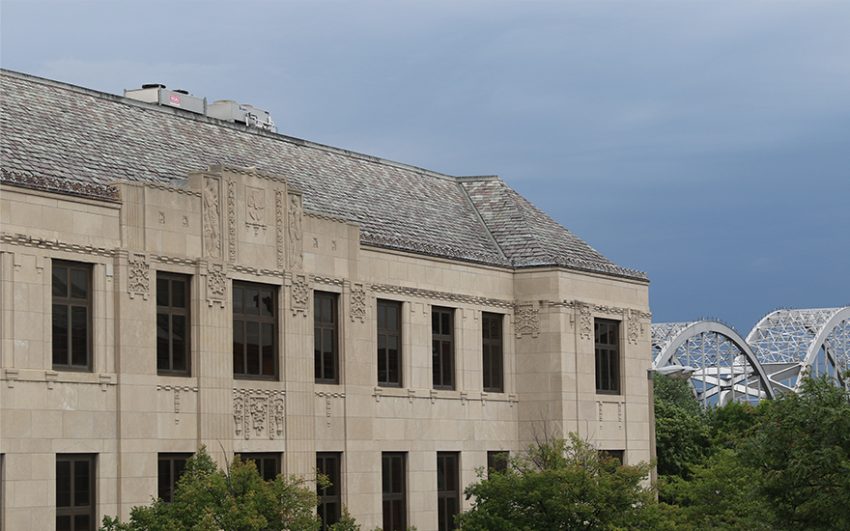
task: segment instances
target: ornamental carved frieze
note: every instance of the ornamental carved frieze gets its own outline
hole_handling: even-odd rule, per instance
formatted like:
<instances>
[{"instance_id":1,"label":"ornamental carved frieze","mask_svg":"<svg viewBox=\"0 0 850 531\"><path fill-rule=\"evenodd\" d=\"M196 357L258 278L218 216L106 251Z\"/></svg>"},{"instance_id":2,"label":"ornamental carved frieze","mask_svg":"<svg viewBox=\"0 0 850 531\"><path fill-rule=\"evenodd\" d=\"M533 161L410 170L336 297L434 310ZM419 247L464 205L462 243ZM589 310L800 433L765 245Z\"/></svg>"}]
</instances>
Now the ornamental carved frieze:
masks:
<instances>
[{"instance_id":1,"label":"ornamental carved frieze","mask_svg":"<svg viewBox=\"0 0 850 531\"><path fill-rule=\"evenodd\" d=\"M203 225L203 234L204 250L208 256L216 259L221 258L222 252L221 218L219 180L214 178L205 178L203 188L203 211L202 215Z\"/></svg>"},{"instance_id":2,"label":"ornamental carved frieze","mask_svg":"<svg viewBox=\"0 0 850 531\"><path fill-rule=\"evenodd\" d=\"M303 215L303 205L301 195L295 194L288 194L288 224L287 224L289 264L290 268L299 270L303 268L303 229L302 225Z\"/></svg>"},{"instance_id":3,"label":"ornamental carved frieze","mask_svg":"<svg viewBox=\"0 0 850 531\"><path fill-rule=\"evenodd\" d=\"M303 274L298 274L293 276L292 283L290 287L290 306L293 316L297 316L299 313L306 316L308 308L310 293L310 287L307 276Z\"/></svg>"},{"instance_id":4,"label":"ornamental carved frieze","mask_svg":"<svg viewBox=\"0 0 850 531\"><path fill-rule=\"evenodd\" d=\"M251 389L233 389L233 409L234 433L237 438L252 439L276 439L283 438L285 417L285 391L275 390Z\"/></svg>"},{"instance_id":5,"label":"ornamental carved frieze","mask_svg":"<svg viewBox=\"0 0 850 531\"><path fill-rule=\"evenodd\" d=\"M227 179L227 202L228 246L228 253L229 261L232 263L236 262L237 255L236 214L235 185L233 179Z\"/></svg>"},{"instance_id":6,"label":"ornamental carved frieze","mask_svg":"<svg viewBox=\"0 0 850 531\"><path fill-rule=\"evenodd\" d=\"M644 325L642 321L642 313L632 309L628 309L626 317L627 323L627 339L630 344L636 345L638 342L640 337L644 335Z\"/></svg>"},{"instance_id":7,"label":"ornamental carved frieze","mask_svg":"<svg viewBox=\"0 0 850 531\"><path fill-rule=\"evenodd\" d=\"M580 304L578 307L578 329L579 337L583 340L592 340L594 335L593 330L593 318L590 306L585 304Z\"/></svg>"},{"instance_id":8,"label":"ornamental carved frieze","mask_svg":"<svg viewBox=\"0 0 850 531\"><path fill-rule=\"evenodd\" d=\"M364 324L366 316L367 295L363 284L357 283L352 285L350 297L350 318L352 323L358 320Z\"/></svg>"},{"instance_id":9,"label":"ornamental carved frieze","mask_svg":"<svg viewBox=\"0 0 850 531\"><path fill-rule=\"evenodd\" d=\"M283 191L278 188L275 192L275 220L276 240L277 266L280 270L285 268L285 253L284 230L284 212Z\"/></svg>"},{"instance_id":10,"label":"ornamental carved frieze","mask_svg":"<svg viewBox=\"0 0 850 531\"><path fill-rule=\"evenodd\" d=\"M260 188L246 187L246 227L253 232L255 236L266 229L265 212L266 201L265 198L265 190Z\"/></svg>"},{"instance_id":11,"label":"ornamental carved frieze","mask_svg":"<svg viewBox=\"0 0 850 531\"><path fill-rule=\"evenodd\" d=\"M144 254L130 253L128 261L128 281L127 288L129 296L132 300L136 296L140 296L147 301L150 291L150 267Z\"/></svg>"},{"instance_id":12,"label":"ornamental carved frieze","mask_svg":"<svg viewBox=\"0 0 850 531\"><path fill-rule=\"evenodd\" d=\"M521 338L527 335L534 337L538 336L540 329L539 307L536 303L531 302L527 303L518 303L515 307L515 334L517 338Z\"/></svg>"},{"instance_id":13,"label":"ornamental carved frieze","mask_svg":"<svg viewBox=\"0 0 850 531\"><path fill-rule=\"evenodd\" d=\"M209 264L206 277L206 296L207 302L210 307L217 303L224 308L227 294L227 278L225 269L222 264Z\"/></svg>"}]
</instances>

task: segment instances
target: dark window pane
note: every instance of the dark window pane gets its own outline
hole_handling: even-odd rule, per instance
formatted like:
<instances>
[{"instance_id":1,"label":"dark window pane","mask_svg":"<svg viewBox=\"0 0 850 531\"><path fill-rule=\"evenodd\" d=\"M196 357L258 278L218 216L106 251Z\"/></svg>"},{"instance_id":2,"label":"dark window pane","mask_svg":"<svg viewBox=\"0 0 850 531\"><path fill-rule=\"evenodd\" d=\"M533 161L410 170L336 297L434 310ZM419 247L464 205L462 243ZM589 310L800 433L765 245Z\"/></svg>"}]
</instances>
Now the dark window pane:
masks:
<instances>
[{"instance_id":1,"label":"dark window pane","mask_svg":"<svg viewBox=\"0 0 850 531\"><path fill-rule=\"evenodd\" d=\"M53 362L54 365L66 365L69 363L68 342L69 324L68 307L63 305L54 304L52 308L52 332L53 336L52 340Z\"/></svg>"},{"instance_id":2,"label":"dark window pane","mask_svg":"<svg viewBox=\"0 0 850 531\"><path fill-rule=\"evenodd\" d=\"M57 461L56 468L56 501L57 507L67 507L71 505L71 469L72 463L68 461Z\"/></svg>"},{"instance_id":3,"label":"dark window pane","mask_svg":"<svg viewBox=\"0 0 850 531\"><path fill-rule=\"evenodd\" d=\"M260 369L259 356L260 351L259 344L259 324L256 322L250 322L246 322L246 348L247 370L248 374L259 374Z\"/></svg>"},{"instance_id":4,"label":"dark window pane","mask_svg":"<svg viewBox=\"0 0 850 531\"><path fill-rule=\"evenodd\" d=\"M262 315L269 316L274 316L274 301L271 292L267 291L262 292L261 311Z\"/></svg>"},{"instance_id":5,"label":"dark window pane","mask_svg":"<svg viewBox=\"0 0 850 531\"><path fill-rule=\"evenodd\" d=\"M170 330L169 323L169 314L157 314L157 366L158 370L170 370L170 354L169 335Z\"/></svg>"},{"instance_id":6,"label":"dark window pane","mask_svg":"<svg viewBox=\"0 0 850 531\"><path fill-rule=\"evenodd\" d=\"M89 289L88 284L88 270L76 268L71 268L71 297L74 298L87 299Z\"/></svg>"},{"instance_id":7,"label":"dark window pane","mask_svg":"<svg viewBox=\"0 0 850 531\"><path fill-rule=\"evenodd\" d=\"M54 265L52 271L52 296L63 297L63 298L68 296L68 272L67 268L58 265Z\"/></svg>"},{"instance_id":8,"label":"dark window pane","mask_svg":"<svg viewBox=\"0 0 850 531\"><path fill-rule=\"evenodd\" d=\"M74 506L83 506L89 504L89 485L90 481L89 468L89 463L86 461L78 461L74 463Z\"/></svg>"},{"instance_id":9,"label":"dark window pane","mask_svg":"<svg viewBox=\"0 0 850 531\"><path fill-rule=\"evenodd\" d=\"M80 367L84 367L88 365L88 312L86 307L78 307L76 306L71 308L72 314L72 365Z\"/></svg>"},{"instance_id":10,"label":"dark window pane","mask_svg":"<svg viewBox=\"0 0 850 531\"><path fill-rule=\"evenodd\" d=\"M237 374L245 374L245 364L244 341L244 333L243 328L245 324L241 321L235 321L233 329L233 356L234 372Z\"/></svg>"},{"instance_id":11,"label":"dark window pane","mask_svg":"<svg viewBox=\"0 0 850 531\"><path fill-rule=\"evenodd\" d=\"M156 285L157 289L157 306L170 306L169 293L169 280L166 278L159 278L158 276Z\"/></svg>"},{"instance_id":12,"label":"dark window pane","mask_svg":"<svg viewBox=\"0 0 850 531\"><path fill-rule=\"evenodd\" d=\"M71 516L61 516L57 515L56 522L56 531L72 531L71 522L72 520Z\"/></svg>"},{"instance_id":13,"label":"dark window pane","mask_svg":"<svg viewBox=\"0 0 850 531\"><path fill-rule=\"evenodd\" d=\"M172 315L172 328L173 332L172 345L173 362L172 369L176 371L181 371L186 369L187 350L186 339L186 318L181 315Z\"/></svg>"},{"instance_id":14,"label":"dark window pane","mask_svg":"<svg viewBox=\"0 0 850 531\"><path fill-rule=\"evenodd\" d=\"M90 529L90 525L91 519L90 515L86 514L76 515L74 518L74 531L84 531Z\"/></svg>"},{"instance_id":15,"label":"dark window pane","mask_svg":"<svg viewBox=\"0 0 850 531\"><path fill-rule=\"evenodd\" d=\"M243 306L244 291L242 287L235 283L234 282L233 291L233 310L234 314L239 314L244 313L244 304Z\"/></svg>"},{"instance_id":16,"label":"dark window pane","mask_svg":"<svg viewBox=\"0 0 850 531\"><path fill-rule=\"evenodd\" d=\"M186 308L186 302L187 282L183 280L171 279L171 285L172 289L171 294L171 306L175 308Z\"/></svg>"}]
</instances>

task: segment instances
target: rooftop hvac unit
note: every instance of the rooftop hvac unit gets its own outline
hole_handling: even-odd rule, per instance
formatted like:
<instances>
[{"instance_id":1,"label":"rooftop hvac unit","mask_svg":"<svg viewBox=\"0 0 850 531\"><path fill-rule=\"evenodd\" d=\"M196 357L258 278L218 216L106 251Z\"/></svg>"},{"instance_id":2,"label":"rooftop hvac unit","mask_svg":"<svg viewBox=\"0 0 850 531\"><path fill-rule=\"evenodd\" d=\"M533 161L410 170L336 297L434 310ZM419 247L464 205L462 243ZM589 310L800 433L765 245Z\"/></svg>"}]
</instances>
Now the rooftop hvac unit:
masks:
<instances>
[{"instance_id":1,"label":"rooftop hvac unit","mask_svg":"<svg viewBox=\"0 0 850 531\"><path fill-rule=\"evenodd\" d=\"M276 129L269 112L258 108L248 104L240 104L232 100L219 100L212 103L207 106L207 115L211 117L232 122L241 123L249 126L271 131L275 131Z\"/></svg>"},{"instance_id":2,"label":"rooftop hvac unit","mask_svg":"<svg viewBox=\"0 0 850 531\"><path fill-rule=\"evenodd\" d=\"M179 108L191 112L204 115L206 107L206 100L189 94L183 90L172 90L166 89L165 85L159 84L144 84L141 89L124 90L124 97L144 102L157 104L170 107Z\"/></svg>"}]
</instances>

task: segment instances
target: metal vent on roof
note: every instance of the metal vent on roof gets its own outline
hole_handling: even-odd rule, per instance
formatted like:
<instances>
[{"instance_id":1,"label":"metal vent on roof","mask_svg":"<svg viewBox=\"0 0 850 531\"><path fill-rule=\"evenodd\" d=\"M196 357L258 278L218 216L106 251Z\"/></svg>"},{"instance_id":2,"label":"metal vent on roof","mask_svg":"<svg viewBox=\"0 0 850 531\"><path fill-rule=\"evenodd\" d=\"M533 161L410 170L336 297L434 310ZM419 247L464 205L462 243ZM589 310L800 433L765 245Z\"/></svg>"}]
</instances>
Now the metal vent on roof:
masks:
<instances>
[{"instance_id":1,"label":"metal vent on roof","mask_svg":"<svg viewBox=\"0 0 850 531\"><path fill-rule=\"evenodd\" d=\"M139 101L161 105L181 109L198 114L205 114L206 108L206 99L190 95L186 90L168 90L164 84L152 83L154 84L143 84L141 89L124 90L125 97Z\"/></svg>"}]
</instances>

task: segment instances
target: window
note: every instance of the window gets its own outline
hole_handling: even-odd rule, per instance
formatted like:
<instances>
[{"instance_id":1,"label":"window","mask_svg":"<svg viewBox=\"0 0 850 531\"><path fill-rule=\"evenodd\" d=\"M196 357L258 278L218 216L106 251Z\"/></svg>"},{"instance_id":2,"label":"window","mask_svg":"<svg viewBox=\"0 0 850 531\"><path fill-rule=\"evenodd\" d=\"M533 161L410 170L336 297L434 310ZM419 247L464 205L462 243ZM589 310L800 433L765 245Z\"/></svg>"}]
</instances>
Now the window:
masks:
<instances>
[{"instance_id":1,"label":"window","mask_svg":"<svg viewBox=\"0 0 850 531\"><path fill-rule=\"evenodd\" d=\"M92 305L91 282L91 265L69 262L53 261L52 267L52 346L53 368L59 370L80 370L85 371L91 369L91 314Z\"/></svg>"},{"instance_id":2,"label":"window","mask_svg":"<svg viewBox=\"0 0 850 531\"><path fill-rule=\"evenodd\" d=\"M432 307L432 355L433 387L437 389L454 389L454 335L453 310L449 308Z\"/></svg>"},{"instance_id":3,"label":"window","mask_svg":"<svg viewBox=\"0 0 850 531\"><path fill-rule=\"evenodd\" d=\"M604 461L613 459L619 463L619 465L624 465L624 458L625 450L598 450L600 460Z\"/></svg>"},{"instance_id":4,"label":"window","mask_svg":"<svg viewBox=\"0 0 850 531\"><path fill-rule=\"evenodd\" d=\"M281 453L240 453L236 455L243 461L247 462L249 461L253 462L260 476L266 481L273 481L281 472Z\"/></svg>"},{"instance_id":5,"label":"window","mask_svg":"<svg viewBox=\"0 0 850 531\"><path fill-rule=\"evenodd\" d=\"M487 392L496 392L500 393L504 391L503 376L503 335L502 326L503 320L502 315L484 312L482 317L483 389Z\"/></svg>"},{"instance_id":6,"label":"window","mask_svg":"<svg viewBox=\"0 0 850 531\"><path fill-rule=\"evenodd\" d=\"M487 466L488 474L495 472L503 472L508 469L509 459L509 451L487 451Z\"/></svg>"},{"instance_id":7,"label":"window","mask_svg":"<svg viewBox=\"0 0 850 531\"><path fill-rule=\"evenodd\" d=\"M382 493L383 531L406 531L407 527L406 514L406 453L382 453Z\"/></svg>"},{"instance_id":8,"label":"window","mask_svg":"<svg viewBox=\"0 0 850 531\"><path fill-rule=\"evenodd\" d=\"M235 378L249 378L274 379L277 375L276 291L275 286L234 281L233 286L233 369Z\"/></svg>"},{"instance_id":9,"label":"window","mask_svg":"<svg viewBox=\"0 0 850 531\"><path fill-rule=\"evenodd\" d=\"M56 461L56 531L93 531L96 527L95 506L95 456L86 454L57 454Z\"/></svg>"},{"instance_id":10,"label":"window","mask_svg":"<svg viewBox=\"0 0 850 531\"><path fill-rule=\"evenodd\" d=\"M332 293L314 292L314 344L315 378L316 383L322 383L335 384L339 382L338 367L338 332L337 295Z\"/></svg>"},{"instance_id":11,"label":"window","mask_svg":"<svg viewBox=\"0 0 850 531\"><path fill-rule=\"evenodd\" d=\"M459 454L455 452L437 452L437 479L438 501L438 531L447 531L455 529L454 519L459 512L460 499L459 482Z\"/></svg>"},{"instance_id":12,"label":"window","mask_svg":"<svg viewBox=\"0 0 850 531\"><path fill-rule=\"evenodd\" d=\"M341 508L341 492L340 453L317 453L317 472L327 477L331 484L326 487L317 486L318 506L318 514L322 522L322 531L327 530L332 525L339 521Z\"/></svg>"},{"instance_id":13,"label":"window","mask_svg":"<svg viewBox=\"0 0 850 531\"><path fill-rule=\"evenodd\" d=\"M619 321L596 319L594 323L595 335L595 343L596 387L597 393L608 394L620 394L620 365L619 342Z\"/></svg>"},{"instance_id":14,"label":"window","mask_svg":"<svg viewBox=\"0 0 850 531\"><path fill-rule=\"evenodd\" d=\"M189 276L164 273L157 273L157 369L160 374L170 374L189 375L190 348L189 333L190 326L189 311Z\"/></svg>"},{"instance_id":15,"label":"window","mask_svg":"<svg viewBox=\"0 0 850 531\"><path fill-rule=\"evenodd\" d=\"M187 461L193 455L190 453L160 453L158 456L158 498L168 503L172 502L177 483L184 471Z\"/></svg>"},{"instance_id":16,"label":"window","mask_svg":"<svg viewBox=\"0 0 850 531\"><path fill-rule=\"evenodd\" d=\"M378 300L377 305L377 348L378 386L401 387L402 383L401 364L401 302Z\"/></svg>"}]
</instances>

